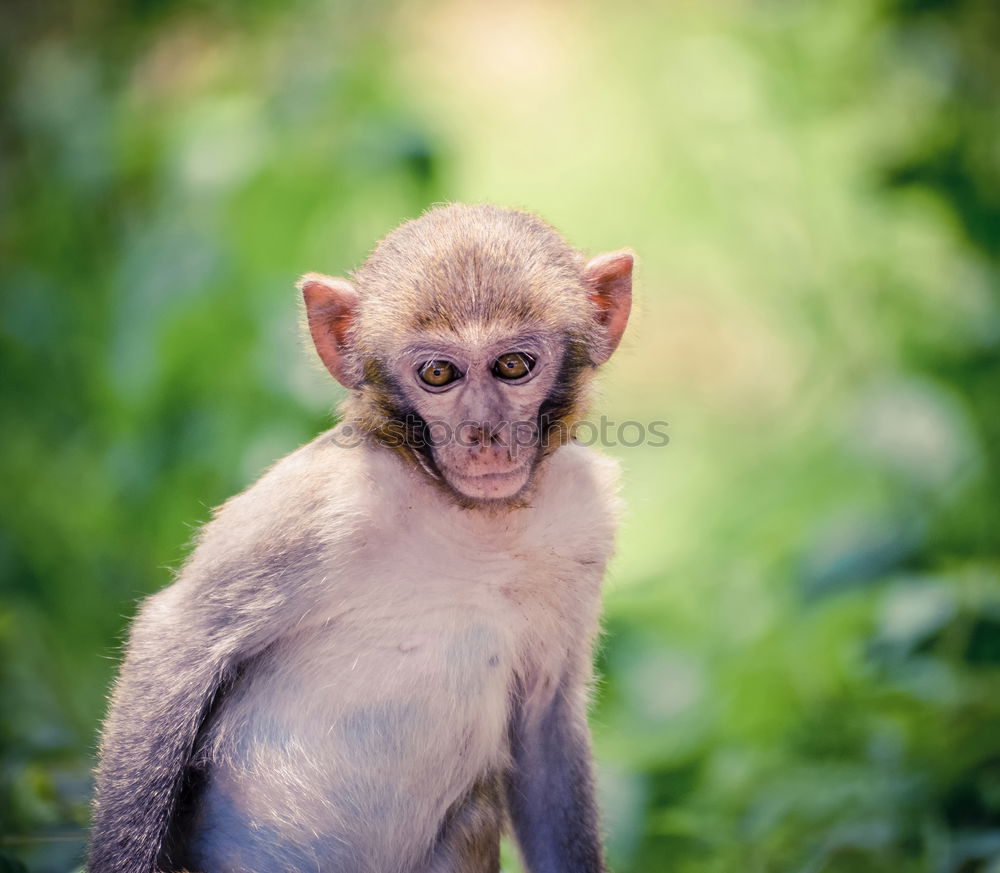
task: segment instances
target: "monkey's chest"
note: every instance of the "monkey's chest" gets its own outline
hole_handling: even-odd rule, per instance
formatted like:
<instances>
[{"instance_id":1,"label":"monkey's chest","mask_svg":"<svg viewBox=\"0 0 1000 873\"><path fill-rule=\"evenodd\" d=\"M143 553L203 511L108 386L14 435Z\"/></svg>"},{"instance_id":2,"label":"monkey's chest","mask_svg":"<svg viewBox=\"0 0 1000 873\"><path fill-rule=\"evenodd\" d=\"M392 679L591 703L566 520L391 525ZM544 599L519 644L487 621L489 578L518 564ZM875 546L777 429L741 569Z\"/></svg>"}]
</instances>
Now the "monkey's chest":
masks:
<instances>
[{"instance_id":1,"label":"monkey's chest","mask_svg":"<svg viewBox=\"0 0 1000 873\"><path fill-rule=\"evenodd\" d=\"M538 597L521 581L522 561L476 561L455 557L439 562L434 576L418 561L411 561L408 579L372 577L333 594L338 599L316 606L320 617L271 649L251 680L237 687L221 706L205 745L213 773L202 806L203 832L218 833L235 828L239 841L276 829L294 841L318 834L324 851L331 846L367 846L397 858L412 845L427 845L449 808L487 774L506 768L509 752L507 740L511 697L526 669L554 669L565 651L554 616L559 604ZM408 843L393 845L394 828ZM539 647L552 651L539 659Z\"/></svg>"},{"instance_id":2,"label":"monkey's chest","mask_svg":"<svg viewBox=\"0 0 1000 873\"><path fill-rule=\"evenodd\" d=\"M272 682L293 691L300 703L298 714L291 717L296 732L310 733L321 722L329 751L378 757L381 739L387 739L411 755L431 756L449 733L487 732L486 743L495 745L503 725L519 642L515 628L505 626L501 612L473 603L456 603L428 594L421 598L375 603L349 610L330 624L285 643L274 657Z\"/></svg>"}]
</instances>

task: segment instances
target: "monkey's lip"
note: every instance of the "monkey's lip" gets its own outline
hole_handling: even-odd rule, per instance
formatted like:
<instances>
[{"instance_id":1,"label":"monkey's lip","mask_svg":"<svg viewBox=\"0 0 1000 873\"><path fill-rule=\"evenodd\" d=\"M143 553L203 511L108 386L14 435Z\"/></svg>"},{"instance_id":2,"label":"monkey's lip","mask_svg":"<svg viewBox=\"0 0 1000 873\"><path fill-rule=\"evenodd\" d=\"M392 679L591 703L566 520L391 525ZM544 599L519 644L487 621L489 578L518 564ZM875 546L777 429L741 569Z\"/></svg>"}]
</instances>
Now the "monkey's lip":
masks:
<instances>
[{"instance_id":1,"label":"monkey's lip","mask_svg":"<svg viewBox=\"0 0 1000 873\"><path fill-rule=\"evenodd\" d=\"M498 472L492 472L472 475L459 473L456 471L450 471L453 478L465 481L479 483L487 483L497 481L503 481L515 478L520 476L527 472L528 464L526 463L508 471Z\"/></svg>"},{"instance_id":2,"label":"monkey's lip","mask_svg":"<svg viewBox=\"0 0 1000 873\"><path fill-rule=\"evenodd\" d=\"M470 498L477 499L508 499L521 492L528 482L530 473L530 464L526 463L512 470L492 472L475 475L461 474L451 470L447 475L453 489Z\"/></svg>"}]
</instances>

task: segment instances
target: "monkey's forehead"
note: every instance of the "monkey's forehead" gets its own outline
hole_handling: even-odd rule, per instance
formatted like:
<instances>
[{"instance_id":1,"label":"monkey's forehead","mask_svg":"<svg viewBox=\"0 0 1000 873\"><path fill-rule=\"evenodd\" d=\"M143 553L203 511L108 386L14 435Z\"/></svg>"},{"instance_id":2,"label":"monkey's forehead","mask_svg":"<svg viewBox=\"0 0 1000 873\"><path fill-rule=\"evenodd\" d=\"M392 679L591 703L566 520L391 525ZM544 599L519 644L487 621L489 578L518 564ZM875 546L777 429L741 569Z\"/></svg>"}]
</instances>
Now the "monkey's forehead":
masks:
<instances>
[{"instance_id":1,"label":"monkey's forehead","mask_svg":"<svg viewBox=\"0 0 1000 873\"><path fill-rule=\"evenodd\" d=\"M437 209L397 229L382 241L354 276L360 297L360 335L387 337L413 330L459 330L470 323L493 324L546 331L582 332L591 320L591 303L582 279L583 259L556 231L536 216L492 206L450 206Z\"/></svg>"},{"instance_id":2,"label":"monkey's forehead","mask_svg":"<svg viewBox=\"0 0 1000 873\"><path fill-rule=\"evenodd\" d=\"M520 297L530 300L564 292L580 284L584 257L570 246L555 230L534 215L490 206L470 207L455 205L430 211L420 218L406 223L383 239L354 277L364 297L426 301L447 296L452 306L471 299L487 304L501 299L511 303Z\"/></svg>"},{"instance_id":3,"label":"monkey's forehead","mask_svg":"<svg viewBox=\"0 0 1000 873\"><path fill-rule=\"evenodd\" d=\"M411 360L426 360L428 356L442 355L466 363L482 359L490 359L511 350L516 350L543 357L559 354L565 345L566 337L564 332L529 329L517 322L473 322L461 325L458 329L434 327L407 332L400 335L397 343L383 350L385 359L405 362Z\"/></svg>"},{"instance_id":4,"label":"monkey's forehead","mask_svg":"<svg viewBox=\"0 0 1000 873\"><path fill-rule=\"evenodd\" d=\"M557 285L527 281L508 283L492 282L487 279L414 287L397 286L384 294L370 295L362 293L358 317L359 337L372 337L381 345L397 345L417 335L455 338L464 343L487 343L505 335L529 334L534 335L570 334L584 336L592 322L591 303L581 281L565 282Z\"/></svg>"}]
</instances>

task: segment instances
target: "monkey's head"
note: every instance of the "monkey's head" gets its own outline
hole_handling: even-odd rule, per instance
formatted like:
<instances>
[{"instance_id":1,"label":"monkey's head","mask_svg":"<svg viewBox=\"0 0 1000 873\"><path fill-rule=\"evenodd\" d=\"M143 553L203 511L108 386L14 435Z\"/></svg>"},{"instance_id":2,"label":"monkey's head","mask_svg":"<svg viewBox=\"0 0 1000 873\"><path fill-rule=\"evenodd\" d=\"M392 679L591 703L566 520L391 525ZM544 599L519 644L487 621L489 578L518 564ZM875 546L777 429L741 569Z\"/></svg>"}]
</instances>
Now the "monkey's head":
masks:
<instances>
[{"instance_id":1,"label":"monkey's head","mask_svg":"<svg viewBox=\"0 0 1000 873\"><path fill-rule=\"evenodd\" d=\"M625 250L586 260L550 226L532 214L490 206L452 205L434 209L394 230L378 244L352 281L310 273L300 280L310 332L321 359L332 375L352 392L345 413L368 434L395 448L464 506L508 502L526 495L541 460L570 438L573 424L582 413L594 369L610 357L625 331L631 303L632 255Z\"/></svg>"}]
</instances>

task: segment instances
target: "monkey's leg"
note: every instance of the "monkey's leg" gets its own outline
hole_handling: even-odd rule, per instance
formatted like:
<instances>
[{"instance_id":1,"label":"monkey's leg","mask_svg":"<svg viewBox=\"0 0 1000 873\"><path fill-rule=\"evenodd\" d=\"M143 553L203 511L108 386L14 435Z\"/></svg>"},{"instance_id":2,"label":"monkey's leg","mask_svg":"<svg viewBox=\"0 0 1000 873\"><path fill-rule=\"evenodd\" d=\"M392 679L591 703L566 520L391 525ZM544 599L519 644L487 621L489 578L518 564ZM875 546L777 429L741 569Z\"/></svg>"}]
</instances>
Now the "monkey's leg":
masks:
<instances>
[{"instance_id":1,"label":"monkey's leg","mask_svg":"<svg viewBox=\"0 0 1000 873\"><path fill-rule=\"evenodd\" d=\"M445 819L429 860L414 873L500 873L499 845L504 819L501 778L497 775L490 774L477 783L464 798L456 804Z\"/></svg>"}]
</instances>

